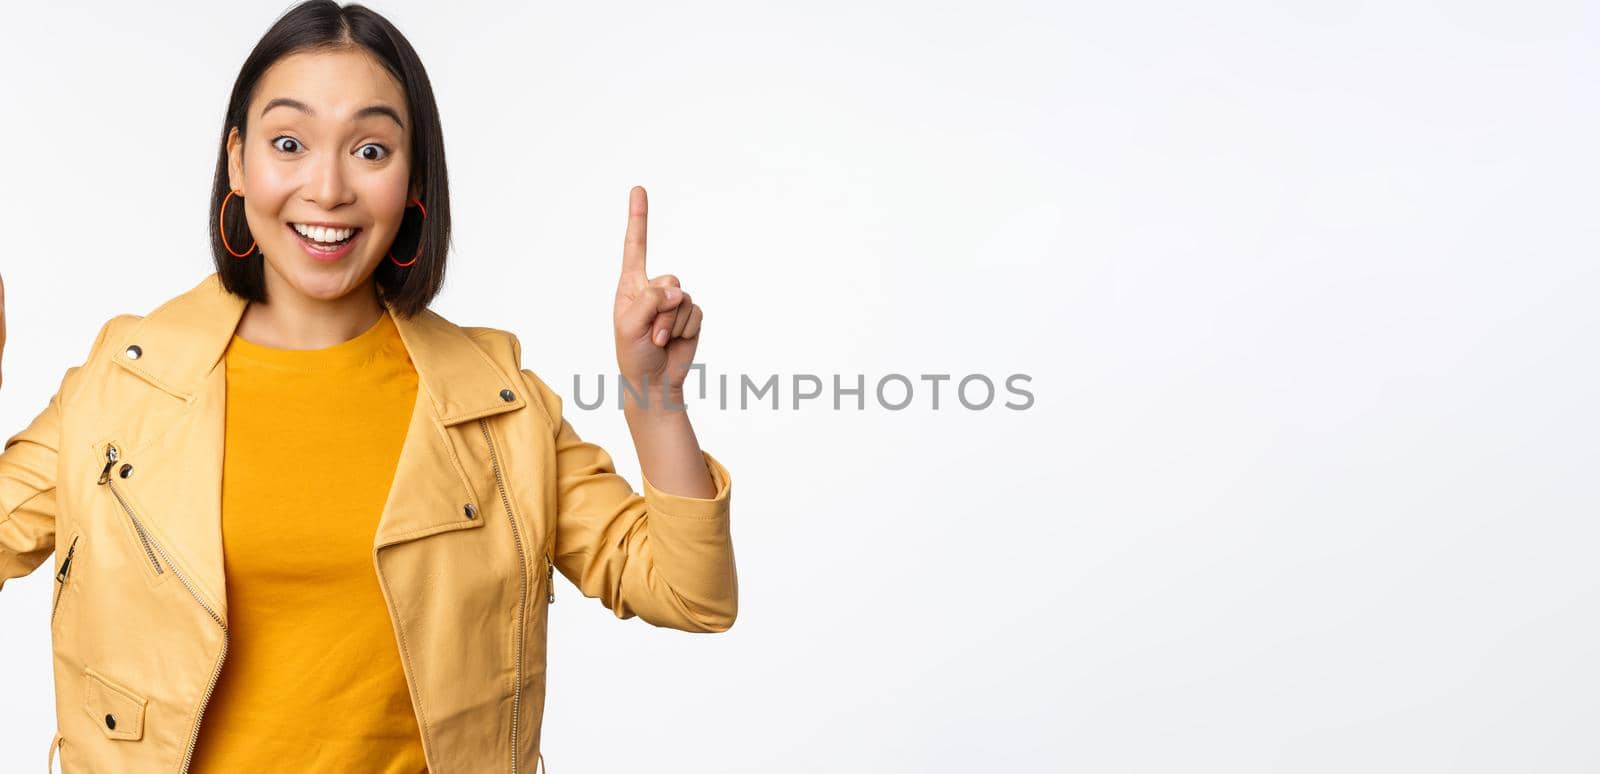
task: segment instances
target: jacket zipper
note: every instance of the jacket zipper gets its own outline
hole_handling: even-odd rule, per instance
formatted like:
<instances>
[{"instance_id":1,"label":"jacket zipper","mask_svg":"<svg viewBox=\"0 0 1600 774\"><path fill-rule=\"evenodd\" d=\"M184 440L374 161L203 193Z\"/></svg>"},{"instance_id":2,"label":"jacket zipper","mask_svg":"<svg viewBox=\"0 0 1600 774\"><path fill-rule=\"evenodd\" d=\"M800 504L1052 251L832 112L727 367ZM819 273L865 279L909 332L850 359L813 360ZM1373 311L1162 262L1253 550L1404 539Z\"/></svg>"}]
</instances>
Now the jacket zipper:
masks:
<instances>
[{"instance_id":1,"label":"jacket zipper","mask_svg":"<svg viewBox=\"0 0 1600 774\"><path fill-rule=\"evenodd\" d=\"M113 485L111 489L134 526L149 560L157 574L162 574L163 570L152 548L152 542L139 521L134 515L130 506ZM119 458L119 452L115 444L108 444L105 452L106 462L97 483L103 485L109 484L111 479L110 471L112 467Z\"/></svg>"},{"instance_id":2,"label":"jacket zipper","mask_svg":"<svg viewBox=\"0 0 1600 774\"><path fill-rule=\"evenodd\" d=\"M156 553L174 569L174 573L195 600L219 626L223 636L221 650L193 725L180 772L188 772L190 767L204 713L219 677L228 650L229 632L227 625L211 606L206 603L186 576L179 570L159 544L152 541L127 501L116 487L110 474L111 466L118 460L118 450L114 444L107 444L105 454L107 462L98 481L99 484L108 486L135 527L157 572L163 571L156 559Z\"/></svg>"},{"instance_id":3,"label":"jacket zipper","mask_svg":"<svg viewBox=\"0 0 1600 774\"><path fill-rule=\"evenodd\" d=\"M517 757L520 713L520 701L522 689L522 666L524 647L524 623L528 581L527 577L526 558L516 519L512 511L492 437L489 430L486 417L481 417L478 421L488 447L497 488L513 533L519 560L520 595L519 599L515 661L515 676L511 733L511 774L518 773Z\"/></svg>"},{"instance_id":4,"label":"jacket zipper","mask_svg":"<svg viewBox=\"0 0 1600 774\"><path fill-rule=\"evenodd\" d=\"M62 564L56 575L55 579L60 587L57 591L56 598L52 607L51 620L52 624L64 592L75 550L80 535L73 538Z\"/></svg>"}]
</instances>

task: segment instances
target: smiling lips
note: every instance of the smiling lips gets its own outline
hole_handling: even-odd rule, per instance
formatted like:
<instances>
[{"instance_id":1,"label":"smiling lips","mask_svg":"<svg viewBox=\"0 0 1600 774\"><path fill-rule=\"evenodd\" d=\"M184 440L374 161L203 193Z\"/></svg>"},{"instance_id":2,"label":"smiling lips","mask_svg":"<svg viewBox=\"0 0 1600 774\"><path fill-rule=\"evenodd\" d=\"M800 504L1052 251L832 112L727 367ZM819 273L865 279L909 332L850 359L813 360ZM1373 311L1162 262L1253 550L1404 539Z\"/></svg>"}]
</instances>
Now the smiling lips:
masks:
<instances>
[{"instance_id":1,"label":"smiling lips","mask_svg":"<svg viewBox=\"0 0 1600 774\"><path fill-rule=\"evenodd\" d=\"M309 239L324 245L336 245L351 237L358 229L354 227L330 227L292 223L290 225L296 232Z\"/></svg>"},{"instance_id":2,"label":"smiling lips","mask_svg":"<svg viewBox=\"0 0 1600 774\"><path fill-rule=\"evenodd\" d=\"M358 227L328 227L291 223L287 224L306 252L315 259L326 261L336 260L347 255L363 230Z\"/></svg>"}]
</instances>

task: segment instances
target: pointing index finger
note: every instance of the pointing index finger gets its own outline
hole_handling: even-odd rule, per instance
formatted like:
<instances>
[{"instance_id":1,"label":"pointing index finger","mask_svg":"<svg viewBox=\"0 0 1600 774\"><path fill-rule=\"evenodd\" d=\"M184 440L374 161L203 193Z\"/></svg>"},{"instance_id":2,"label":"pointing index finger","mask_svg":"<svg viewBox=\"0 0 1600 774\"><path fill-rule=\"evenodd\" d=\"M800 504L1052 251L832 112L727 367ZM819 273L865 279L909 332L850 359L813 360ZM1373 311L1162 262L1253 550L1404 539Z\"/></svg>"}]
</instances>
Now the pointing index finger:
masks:
<instances>
[{"instance_id":1,"label":"pointing index finger","mask_svg":"<svg viewBox=\"0 0 1600 774\"><path fill-rule=\"evenodd\" d=\"M629 210L623 254L623 275L647 276L645 267L647 206L647 198L645 190L642 186L634 186L630 191Z\"/></svg>"}]
</instances>

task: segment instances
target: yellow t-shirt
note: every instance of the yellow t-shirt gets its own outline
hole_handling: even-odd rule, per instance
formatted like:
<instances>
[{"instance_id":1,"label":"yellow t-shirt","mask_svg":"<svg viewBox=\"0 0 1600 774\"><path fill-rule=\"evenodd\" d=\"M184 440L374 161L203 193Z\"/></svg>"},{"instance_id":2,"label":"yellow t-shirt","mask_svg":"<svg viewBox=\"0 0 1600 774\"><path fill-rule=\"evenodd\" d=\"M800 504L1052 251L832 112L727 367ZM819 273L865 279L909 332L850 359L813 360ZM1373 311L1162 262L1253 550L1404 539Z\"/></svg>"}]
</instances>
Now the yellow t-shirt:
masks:
<instances>
[{"instance_id":1,"label":"yellow t-shirt","mask_svg":"<svg viewBox=\"0 0 1600 774\"><path fill-rule=\"evenodd\" d=\"M230 640L223 668L204 714L192 770L211 774L264 771L371 772L414 774L427 770L394 630L376 575L372 553L377 522L386 501L417 394L417 376L392 319L386 312L369 330L340 344L319 350L285 350L256 345L235 335L226 352L226 419L222 497L222 530Z\"/></svg>"}]
</instances>

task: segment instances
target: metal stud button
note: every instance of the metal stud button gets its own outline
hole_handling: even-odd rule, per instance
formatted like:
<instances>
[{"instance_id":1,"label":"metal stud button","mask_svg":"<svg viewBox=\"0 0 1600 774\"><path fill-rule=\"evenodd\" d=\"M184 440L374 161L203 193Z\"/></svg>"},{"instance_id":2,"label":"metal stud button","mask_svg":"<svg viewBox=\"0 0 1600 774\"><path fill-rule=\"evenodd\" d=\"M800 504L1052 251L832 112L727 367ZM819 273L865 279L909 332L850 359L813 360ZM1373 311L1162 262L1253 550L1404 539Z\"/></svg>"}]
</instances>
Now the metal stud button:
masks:
<instances>
[{"instance_id":1,"label":"metal stud button","mask_svg":"<svg viewBox=\"0 0 1600 774\"><path fill-rule=\"evenodd\" d=\"M142 353L142 348L136 344L134 345L130 345L125 352L126 357L131 360L138 360Z\"/></svg>"},{"instance_id":2,"label":"metal stud button","mask_svg":"<svg viewBox=\"0 0 1600 774\"><path fill-rule=\"evenodd\" d=\"M467 503L464 507L465 514L468 519L472 519L476 517L477 511L476 506L471 503Z\"/></svg>"},{"instance_id":3,"label":"metal stud button","mask_svg":"<svg viewBox=\"0 0 1600 774\"><path fill-rule=\"evenodd\" d=\"M108 729L114 730L116 726L116 720L112 714L106 714L105 717L105 723Z\"/></svg>"},{"instance_id":4,"label":"metal stud button","mask_svg":"<svg viewBox=\"0 0 1600 774\"><path fill-rule=\"evenodd\" d=\"M125 463L119 468L119 473L122 478L127 478L131 475L133 468L132 464Z\"/></svg>"},{"instance_id":5,"label":"metal stud button","mask_svg":"<svg viewBox=\"0 0 1600 774\"><path fill-rule=\"evenodd\" d=\"M514 393L509 388L500 390L499 395L503 401L510 402L514 400Z\"/></svg>"}]
</instances>

